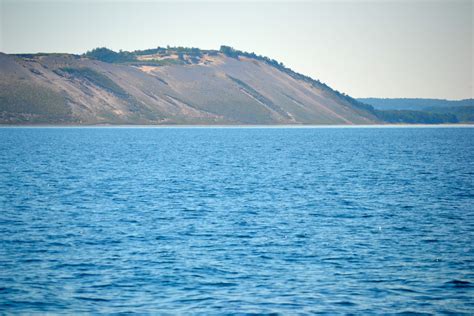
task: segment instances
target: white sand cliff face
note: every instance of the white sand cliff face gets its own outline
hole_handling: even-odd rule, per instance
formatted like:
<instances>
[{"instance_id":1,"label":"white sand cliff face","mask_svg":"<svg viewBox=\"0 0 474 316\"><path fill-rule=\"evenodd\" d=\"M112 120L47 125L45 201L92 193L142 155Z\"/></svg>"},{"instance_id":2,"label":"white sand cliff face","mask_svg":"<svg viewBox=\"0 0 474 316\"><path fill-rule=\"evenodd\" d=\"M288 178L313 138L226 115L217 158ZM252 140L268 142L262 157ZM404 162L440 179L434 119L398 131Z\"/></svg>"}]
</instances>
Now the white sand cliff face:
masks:
<instances>
[{"instance_id":1,"label":"white sand cliff face","mask_svg":"<svg viewBox=\"0 0 474 316\"><path fill-rule=\"evenodd\" d=\"M75 124L372 124L378 120L369 113L354 107L346 100L330 90L316 87L305 81L296 79L284 72L262 61L244 57L232 58L218 53L212 55L204 54L197 59L183 54L180 60L177 55L164 56L150 55L140 56L140 60L150 62L158 59L164 61L164 65L144 64L111 64L68 55L55 55L29 58L0 54L0 98L5 101L0 105L0 123L33 123L37 122ZM166 64L166 59L178 60L183 64ZM54 101L54 107L48 107L48 98ZM24 91L32 91L31 95Z\"/></svg>"}]
</instances>

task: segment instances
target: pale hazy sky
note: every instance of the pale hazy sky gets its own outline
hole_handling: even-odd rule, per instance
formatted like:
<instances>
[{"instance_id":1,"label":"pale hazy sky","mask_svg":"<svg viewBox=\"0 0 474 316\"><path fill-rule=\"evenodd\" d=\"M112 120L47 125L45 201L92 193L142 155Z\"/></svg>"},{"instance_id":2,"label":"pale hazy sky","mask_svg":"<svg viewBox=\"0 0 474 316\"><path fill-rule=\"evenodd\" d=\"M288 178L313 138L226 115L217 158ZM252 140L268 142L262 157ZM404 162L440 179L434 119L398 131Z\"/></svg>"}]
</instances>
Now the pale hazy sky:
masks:
<instances>
[{"instance_id":1,"label":"pale hazy sky","mask_svg":"<svg viewBox=\"0 0 474 316\"><path fill-rule=\"evenodd\" d=\"M152 48L159 46L188 46L217 50L221 44L229 45L241 50L253 52L276 59L294 70L310 76L354 97L415 97L456 99L473 97L473 14L473 1L448 0L444 1L311 1L301 2L279 1L204 2L108 1L42 1L0 0L0 51L8 53L52 52L82 53L96 47L105 46L115 50L130 50Z\"/></svg>"}]
</instances>

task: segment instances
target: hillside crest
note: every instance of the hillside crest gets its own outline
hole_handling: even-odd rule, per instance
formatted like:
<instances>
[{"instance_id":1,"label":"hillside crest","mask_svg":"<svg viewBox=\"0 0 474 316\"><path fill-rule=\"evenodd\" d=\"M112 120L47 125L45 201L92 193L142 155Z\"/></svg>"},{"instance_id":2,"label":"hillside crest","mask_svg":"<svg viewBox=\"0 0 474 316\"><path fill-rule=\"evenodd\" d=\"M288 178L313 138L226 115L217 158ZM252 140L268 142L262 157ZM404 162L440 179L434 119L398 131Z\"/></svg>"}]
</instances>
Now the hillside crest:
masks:
<instances>
[{"instance_id":1,"label":"hillside crest","mask_svg":"<svg viewBox=\"0 0 474 316\"><path fill-rule=\"evenodd\" d=\"M7 124L182 124L368 124L381 123L385 120L378 110L330 87L319 81L294 71L274 59L234 49L228 46L221 46L220 50L203 50L196 48L175 47L157 48L130 52L122 51L116 52L106 48L96 48L81 55L67 54L0 54L0 124ZM423 118L433 122L447 121L442 114Z\"/></svg>"}]
</instances>

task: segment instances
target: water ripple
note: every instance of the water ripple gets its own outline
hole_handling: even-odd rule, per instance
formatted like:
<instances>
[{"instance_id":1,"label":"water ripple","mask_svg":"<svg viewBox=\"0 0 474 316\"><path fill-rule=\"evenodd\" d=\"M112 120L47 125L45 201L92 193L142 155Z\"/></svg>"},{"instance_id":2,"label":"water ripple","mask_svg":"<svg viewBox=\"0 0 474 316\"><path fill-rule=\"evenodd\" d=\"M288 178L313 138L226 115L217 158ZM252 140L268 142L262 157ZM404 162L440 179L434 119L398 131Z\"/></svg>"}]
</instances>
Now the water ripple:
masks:
<instances>
[{"instance_id":1,"label":"water ripple","mask_svg":"<svg viewBox=\"0 0 474 316\"><path fill-rule=\"evenodd\" d=\"M0 310L7 313L73 313L251 314L266 315L295 314L474 314L474 128L315 129L165 128L0 128Z\"/></svg>"}]
</instances>

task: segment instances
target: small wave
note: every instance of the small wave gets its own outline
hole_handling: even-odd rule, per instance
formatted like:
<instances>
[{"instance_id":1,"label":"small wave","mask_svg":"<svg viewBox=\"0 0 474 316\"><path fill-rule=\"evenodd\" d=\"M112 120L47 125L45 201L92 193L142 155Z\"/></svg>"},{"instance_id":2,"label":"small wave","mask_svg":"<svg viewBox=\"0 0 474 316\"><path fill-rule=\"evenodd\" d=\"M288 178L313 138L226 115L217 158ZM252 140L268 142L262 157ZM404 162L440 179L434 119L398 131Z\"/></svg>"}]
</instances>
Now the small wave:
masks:
<instances>
[{"instance_id":1,"label":"small wave","mask_svg":"<svg viewBox=\"0 0 474 316\"><path fill-rule=\"evenodd\" d=\"M403 311L396 314L397 315L434 315L430 313L425 313L417 311L407 310L408 311Z\"/></svg>"},{"instance_id":2,"label":"small wave","mask_svg":"<svg viewBox=\"0 0 474 316\"><path fill-rule=\"evenodd\" d=\"M343 306L355 306L358 304L348 301L338 301L340 302L335 302L336 305Z\"/></svg>"},{"instance_id":3,"label":"small wave","mask_svg":"<svg viewBox=\"0 0 474 316\"><path fill-rule=\"evenodd\" d=\"M430 243L435 243L440 241L437 239L424 239L423 242Z\"/></svg>"},{"instance_id":4,"label":"small wave","mask_svg":"<svg viewBox=\"0 0 474 316\"><path fill-rule=\"evenodd\" d=\"M205 286L226 287L232 287L237 286L237 284L232 282L210 282L206 283L200 283Z\"/></svg>"},{"instance_id":5,"label":"small wave","mask_svg":"<svg viewBox=\"0 0 474 316\"><path fill-rule=\"evenodd\" d=\"M177 303L181 303L185 304L190 303L197 303L205 301L211 301L214 299L211 297L201 297L197 298L187 298L178 300Z\"/></svg>"},{"instance_id":6,"label":"small wave","mask_svg":"<svg viewBox=\"0 0 474 316\"><path fill-rule=\"evenodd\" d=\"M452 280L445 283L445 285L454 287L459 288L467 288L472 286L472 283L468 281L455 279L456 280Z\"/></svg>"},{"instance_id":7,"label":"small wave","mask_svg":"<svg viewBox=\"0 0 474 316\"><path fill-rule=\"evenodd\" d=\"M303 233L298 233L300 234L296 234L295 237L298 238L307 238L308 236L307 235Z\"/></svg>"},{"instance_id":8,"label":"small wave","mask_svg":"<svg viewBox=\"0 0 474 316\"><path fill-rule=\"evenodd\" d=\"M88 301L101 302L109 302L110 300L102 298L92 297L87 297L79 296L75 296L77 297L73 297L76 299Z\"/></svg>"},{"instance_id":9,"label":"small wave","mask_svg":"<svg viewBox=\"0 0 474 316\"><path fill-rule=\"evenodd\" d=\"M392 288L393 291L397 292L414 293L420 293L417 291L409 288L403 287L398 287L396 288Z\"/></svg>"}]
</instances>

